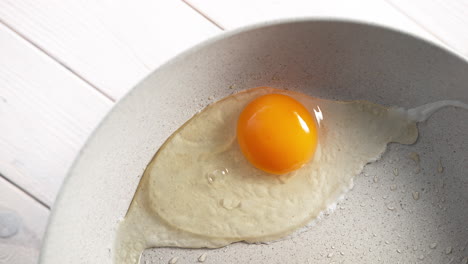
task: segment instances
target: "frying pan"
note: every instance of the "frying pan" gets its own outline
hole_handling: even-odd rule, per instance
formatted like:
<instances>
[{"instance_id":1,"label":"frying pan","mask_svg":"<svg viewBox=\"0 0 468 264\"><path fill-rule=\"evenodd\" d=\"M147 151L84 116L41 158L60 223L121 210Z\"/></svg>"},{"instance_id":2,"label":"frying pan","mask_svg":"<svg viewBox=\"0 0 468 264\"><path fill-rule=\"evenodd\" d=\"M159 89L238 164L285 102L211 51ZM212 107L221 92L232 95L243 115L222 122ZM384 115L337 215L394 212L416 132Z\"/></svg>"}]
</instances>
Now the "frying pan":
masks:
<instances>
[{"instance_id":1,"label":"frying pan","mask_svg":"<svg viewBox=\"0 0 468 264\"><path fill-rule=\"evenodd\" d=\"M215 100L247 88L266 86L293 90L318 97L340 100L367 100L385 105L395 105L408 108L443 99L454 99L468 102L468 62L439 47L409 35L373 25L342 21L304 19L284 21L252 26L224 34L188 50L153 72L120 100L88 140L71 169L53 209L41 256L41 263L110 263L117 224L125 215L145 167L164 140L195 113ZM391 144L380 160L366 166L363 173L354 178L354 188L339 201L334 210L327 211L309 226L282 240L266 244L237 243L220 249L190 249L161 248L145 250L142 263L167 263L172 257L178 257L178 263L193 263L206 252L206 263L461 263L467 255L468 229L468 112L460 109L446 108L436 113L426 122L419 124L420 137L414 146Z\"/></svg>"}]
</instances>

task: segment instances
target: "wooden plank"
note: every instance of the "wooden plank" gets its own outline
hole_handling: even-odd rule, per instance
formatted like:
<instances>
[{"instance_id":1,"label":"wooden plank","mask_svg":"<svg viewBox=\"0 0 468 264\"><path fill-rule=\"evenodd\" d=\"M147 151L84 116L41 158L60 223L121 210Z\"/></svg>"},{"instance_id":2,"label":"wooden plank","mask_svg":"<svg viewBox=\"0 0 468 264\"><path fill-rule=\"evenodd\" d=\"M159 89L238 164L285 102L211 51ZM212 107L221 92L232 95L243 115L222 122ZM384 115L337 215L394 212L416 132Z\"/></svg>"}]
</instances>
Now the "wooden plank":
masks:
<instances>
[{"instance_id":1,"label":"wooden plank","mask_svg":"<svg viewBox=\"0 0 468 264\"><path fill-rule=\"evenodd\" d=\"M90 133L110 108L113 102L101 94L9 29L0 24L0 172L7 178L48 205L52 204L64 177L72 161Z\"/></svg>"},{"instance_id":2,"label":"wooden plank","mask_svg":"<svg viewBox=\"0 0 468 264\"><path fill-rule=\"evenodd\" d=\"M0 263L37 263L39 252L49 213L48 209L5 180L0 175Z\"/></svg>"},{"instance_id":3,"label":"wooden plank","mask_svg":"<svg viewBox=\"0 0 468 264\"><path fill-rule=\"evenodd\" d=\"M225 29L231 29L255 23L272 20L296 17L337 18L368 22L389 27L411 33L428 40L440 43L437 39L421 27L415 23L384 0L362 0L358 1L340 0L330 0L326 1L310 0L277 1L263 0L242 0L238 1L220 0L185 0L185 1Z\"/></svg>"},{"instance_id":4,"label":"wooden plank","mask_svg":"<svg viewBox=\"0 0 468 264\"><path fill-rule=\"evenodd\" d=\"M460 54L468 58L468 1L466 0L457 1L435 0L428 1L422 0L414 0L410 1L398 0L387 0L402 12L413 19L417 23L438 38L447 45L451 47Z\"/></svg>"},{"instance_id":5,"label":"wooden plank","mask_svg":"<svg viewBox=\"0 0 468 264\"><path fill-rule=\"evenodd\" d=\"M0 0L0 20L24 36L78 75L91 83L104 93L115 99L119 98L141 79L158 66L180 52L203 40L220 32L218 28L181 1L165 0L142 0L137 2L129 0L109 1L105 0L89 1L57 0L53 1L19 0Z\"/></svg>"}]
</instances>

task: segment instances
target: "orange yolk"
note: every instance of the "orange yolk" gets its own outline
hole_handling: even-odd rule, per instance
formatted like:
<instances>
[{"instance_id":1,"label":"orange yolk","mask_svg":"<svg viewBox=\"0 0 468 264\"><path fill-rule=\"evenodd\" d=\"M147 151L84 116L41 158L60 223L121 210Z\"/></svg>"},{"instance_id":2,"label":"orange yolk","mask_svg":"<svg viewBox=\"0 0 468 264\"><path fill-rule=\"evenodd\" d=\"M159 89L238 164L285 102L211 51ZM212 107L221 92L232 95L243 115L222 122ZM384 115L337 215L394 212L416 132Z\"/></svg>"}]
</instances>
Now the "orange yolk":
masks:
<instances>
[{"instance_id":1,"label":"orange yolk","mask_svg":"<svg viewBox=\"0 0 468 264\"><path fill-rule=\"evenodd\" d=\"M239 117L237 127L237 138L241 150L247 159L251 163L256 167L269 173L280 175L287 173L300 168L312 158L315 152L317 144L317 129L316 124L313 118L306 108L300 103L291 97L280 94L269 94L257 98L251 102L244 108Z\"/></svg>"}]
</instances>

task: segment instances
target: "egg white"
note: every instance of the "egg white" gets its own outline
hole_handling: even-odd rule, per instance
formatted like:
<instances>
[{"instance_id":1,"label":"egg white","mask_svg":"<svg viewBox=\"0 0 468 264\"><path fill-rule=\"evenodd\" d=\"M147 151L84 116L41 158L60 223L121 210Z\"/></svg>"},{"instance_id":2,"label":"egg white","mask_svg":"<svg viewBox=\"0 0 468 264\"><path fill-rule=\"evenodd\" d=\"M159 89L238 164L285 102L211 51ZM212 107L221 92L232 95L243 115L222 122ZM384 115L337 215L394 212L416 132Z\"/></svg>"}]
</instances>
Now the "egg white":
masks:
<instances>
[{"instance_id":1,"label":"egg white","mask_svg":"<svg viewBox=\"0 0 468 264\"><path fill-rule=\"evenodd\" d=\"M193 248L206 247L220 247L237 241L258 242L272 241L287 235L311 221L351 187L353 177L363 169L364 165L379 158L390 141L408 144L414 143L418 134L416 123L410 120L404 112L363 101L342 102L319 99L298 93L270 88L256 88L230 96L206 108L190 120L170 137L156 154L146 170L125 219L119 226L115 259L117 263L137 263L140 254L145 248L169 246ZM302 168L284 176L278 177L254 168L243 156L235 140L236 122L241 111L253 99L268 93L279 93L289 95L300 102L317 117L319 144L314 158Z\"/></svg>"}]
</instances>

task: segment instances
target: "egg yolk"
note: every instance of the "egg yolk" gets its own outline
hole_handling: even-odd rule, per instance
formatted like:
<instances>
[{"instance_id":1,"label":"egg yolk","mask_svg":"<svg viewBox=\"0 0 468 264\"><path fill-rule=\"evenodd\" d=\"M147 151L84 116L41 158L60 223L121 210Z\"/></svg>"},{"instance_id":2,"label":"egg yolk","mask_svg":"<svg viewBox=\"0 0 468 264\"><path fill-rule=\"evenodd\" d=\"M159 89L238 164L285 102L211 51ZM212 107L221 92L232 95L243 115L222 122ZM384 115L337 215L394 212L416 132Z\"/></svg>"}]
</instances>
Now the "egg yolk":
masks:
<instances>
[{"instance_id":1,"label":"egg yolk","mask_svg":"<svg viewBox=\"0 0 468 264\"><path fill-rule=\"evenodd\" d=\"M269 173L279 175L287 173L300 168L312 158L315 152L317 145L317 129L315 121L306 108L292 97L280 94L269 94L257 98L251 102L244 108L239 117L237 125L237 139L241 150L249 162L256 167Z\"/></svg>"}]
</instances>

